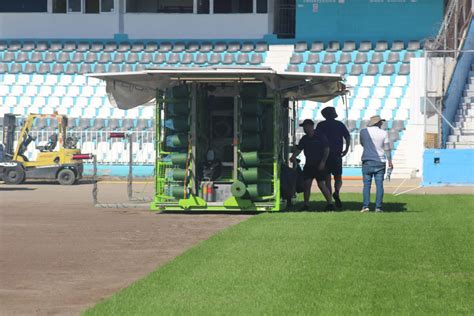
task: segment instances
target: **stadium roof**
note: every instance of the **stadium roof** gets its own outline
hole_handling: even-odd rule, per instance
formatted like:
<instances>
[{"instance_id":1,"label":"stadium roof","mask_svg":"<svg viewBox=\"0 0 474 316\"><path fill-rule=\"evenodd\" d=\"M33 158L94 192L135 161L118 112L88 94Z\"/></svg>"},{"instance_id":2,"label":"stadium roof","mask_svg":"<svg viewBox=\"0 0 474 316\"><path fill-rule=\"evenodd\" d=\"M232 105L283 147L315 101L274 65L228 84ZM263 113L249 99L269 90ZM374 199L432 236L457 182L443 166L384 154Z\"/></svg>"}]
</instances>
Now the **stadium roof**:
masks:
<instances>
[{"instance_id":1,"label":"stadium roof","mask_svg":"<svg viewBox=\"0 0 474 316\"><path fill-rule=\"evenodd\" d=\"M346 87L343 82L342 76L337 74L324 74L277 71L271 68L261 67L201 67L199 68L153 68L141 71L131 72L89 74L87 75L106 81L106 89L111 103L122 109L128 109L148 103L156 97L156 90L163 90L184 83L232 83L265 83L269 89L280 93L285 97L297 100L308 100L320 102L326 102L338 96L346 93Z\"/></svg>"}]
</instances>

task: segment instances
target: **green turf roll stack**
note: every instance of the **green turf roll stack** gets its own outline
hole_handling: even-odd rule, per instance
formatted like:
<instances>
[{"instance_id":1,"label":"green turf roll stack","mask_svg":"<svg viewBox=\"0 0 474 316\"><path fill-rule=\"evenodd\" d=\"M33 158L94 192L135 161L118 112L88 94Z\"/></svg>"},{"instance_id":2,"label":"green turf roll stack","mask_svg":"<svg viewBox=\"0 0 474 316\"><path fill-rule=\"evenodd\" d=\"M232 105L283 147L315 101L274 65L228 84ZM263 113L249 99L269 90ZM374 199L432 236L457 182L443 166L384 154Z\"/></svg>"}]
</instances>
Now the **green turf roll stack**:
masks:
<instances>
[{"instance_id":1,"label":"green turf roll stack","mask_svg":"<svg viewBox=\"0 0 474 316\"><path fill-rule=\"evenodd\" d=\"M241 162L244 167L254 167L259 165L260 163L260 156L258 152L256 151L252 151L250 152L242 152L241 155Z\"/></svg>"},{"instance_id":2,"label":"green turf roll stack","mask_svg":"<svg viewBox=\"0 0 474 316\"><path fill-rule=\"evenodd\" d=\"M268 196L272 194L272 189L271 184L267 183L261 183L257 184L252 184L248 185L247 189L248 195L249 195L251 199L258 199L264 196Z\"/></svg>"},{"instance_id":3,"label":"green turf roll stack","mask_svg":"<svg viewBox=\"0 0 474 316\"><path fill-rule=\"evenodd\" d=\"M171 135L166 137L166 145L170 147L177 148L187 148L188 144L188 135L186 134L174 134L176 135Z\"/></svg>"},{"instance_id":4,"label":"green turf roll stack","mask_svg":"<svg viewBox=\"0 0 474 316\"><path fill-rule=\"evenodd\" d=\"M179 100L181 101L177 101L167 104L167 113L169 117L175 117L186 116L189 114L190 110L188 104L188 100Z\"/></svg>"},{"instance_id":5,"label":"green turf roll stack","mask_svg":"<svg viewBox=\"0 0 474 316\"><path fill-rule=\"evenodd\" d=\"M188 155L185 153L172 153L170 156L171 161L173 165L184 167L185 167L187 160Z\"/></svg>"},{"instance_id":6,"label":"green turf roll stack","mask_svg":"<svg viewBox=\"0 0 474 316\"><path fill-rule=\"evenodd\" d=\"M188 120L186 116L181 117L166 119L164 123L165 127L171 130L179 132L185 132L189 130L189 125Z\"/></svg>"},{"instance_id":7,"label":"green turf roll stack","mask_svg":"<svg viewBox=\"0 0 474 316\"><path fill-rule=\"evenodd\" d=\"M263 113L264 109L262 104L258 103L258 99L250 99L248 100L244 100L245 102L242 106L242 111L244 115L249 116L261 116Z\"/></svg>"},{"instance_id":8,"label":"green turf roll stack","mask_svg":"<svg viewBox=\"0 0 474 316\"><path fill-rule=\"evenodd\" d=\"M260 149L262 144L260 136L258 133L245 133L247 134L243 134L240 146L242 151L246 152L251 151L259 150Z\"/></svg>"},{"instance_id":9,"label":"green turf roll stack","mask_svg":"<svg viewBox=\"0 0 474 316\"><path fill-rule=\"evenodd\" d=\"M187 176L189 180L189 171L187 175L186 174L187 169L173 169L173 173L172 176L173 180L178 181L184 181Z\"/></svg>"},{"instance_id":10,"label":"green turf roll stack","mask_svg":"<svg viewBox=\"0 0 474 316\"><path fill-rule=\"evenodd\" d=\"M233 196L238 198L242 198L246 195L247 191L247 187L246 186L243 182L239 181L235 181L232 185L231 188L231 192Z\"/></svg>"},{"instance_id":11,"label":"green turf roll stack","mask_svg":"<svg viewBox=\"0 0 474 316\"><path fill-rule=\"evenodd\" d=\"M242 180L247 184L252 183L256 183L260 181L261 180L260 169L258 167L254 168L242 169L241 172Z\"/></svg>"},{"instance_id":12,"label":"green turf roll stack","mask_svg":"<svg viewBox=\"0 0 474 316\"><path fill-rule=\"evenodd\" d=\"M261 121L259 117L246 117L244 118L246 119L242 120L242 130L245 132L259 132L262 130L262 126Z\"/></svg>"},{"instance_id":13,"label":"green turf roll stack","mask_svg":"<svg viewBox=\"0 0 474 316\"><path fill-rule=\"evenodd\" d=\"M185 196L184 186L180 185L173 185L170 187L171 195L176 199L182 199L186 197L187 197L187 191L186 189L186 194Z\"/></svg>"}]
</instances>

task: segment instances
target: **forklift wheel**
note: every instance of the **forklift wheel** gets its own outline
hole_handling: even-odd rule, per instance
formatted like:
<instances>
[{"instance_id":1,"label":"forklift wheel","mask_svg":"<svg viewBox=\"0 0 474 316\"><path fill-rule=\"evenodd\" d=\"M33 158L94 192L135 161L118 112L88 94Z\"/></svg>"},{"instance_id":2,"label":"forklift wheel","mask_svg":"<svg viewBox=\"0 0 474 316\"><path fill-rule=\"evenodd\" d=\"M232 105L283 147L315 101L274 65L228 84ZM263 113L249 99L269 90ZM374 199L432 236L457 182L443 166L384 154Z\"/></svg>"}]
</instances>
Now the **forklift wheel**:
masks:
<instances>
[{"instance_id":1,"label":"forklift wheel","mask_svg":"<svg viewBox=\"0 0 474 316\"><path fill-rule=\"evenodd\" d=\"M76 181L76 176L73 170L69 169L62 169L58 174L57 178L59 183L62 185L71 185L75 183Z\"/></svg>"},{"instance_id":2,"label":"forklift wheel","mask_svg":"<svg viewBox=\"0 0 474 316\"><path fill-rule=\"evenodd\" d=\"M6 184L12 184L14 185L23 183L25 179L25 174L24 170L21 167L17 166L19 167L10 168L6 169L4 173L4 177L3 177Z\"/></svg>"}]
</instances>

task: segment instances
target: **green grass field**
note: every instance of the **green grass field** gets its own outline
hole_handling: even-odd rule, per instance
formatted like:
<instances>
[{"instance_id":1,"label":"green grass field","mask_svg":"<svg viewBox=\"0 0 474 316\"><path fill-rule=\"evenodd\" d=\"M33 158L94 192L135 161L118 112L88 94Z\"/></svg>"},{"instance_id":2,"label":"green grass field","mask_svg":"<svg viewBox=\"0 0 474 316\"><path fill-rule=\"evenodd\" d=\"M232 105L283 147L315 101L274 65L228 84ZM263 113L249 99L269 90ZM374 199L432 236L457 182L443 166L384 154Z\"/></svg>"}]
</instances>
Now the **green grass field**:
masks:
<instances>
[{"instance_id":1,"label":"green grass field","mask_svg":"<svg viewBox=\"0 0 474 316\"><path fill-rule=\"evenodd\" d=\"M345 204L354 211L323 213L318 212L261 214L228 229L191 249L151 274L87 311L86 315L215 314L469 314L474 314L474 196L435 196L405 195L397 197L386 195L384 209L391 212L359 214L361 194L345 194L342 200L353 201ZM324 204L318 203L315 207L322 208Z\"/></svg>"}]
</instances>

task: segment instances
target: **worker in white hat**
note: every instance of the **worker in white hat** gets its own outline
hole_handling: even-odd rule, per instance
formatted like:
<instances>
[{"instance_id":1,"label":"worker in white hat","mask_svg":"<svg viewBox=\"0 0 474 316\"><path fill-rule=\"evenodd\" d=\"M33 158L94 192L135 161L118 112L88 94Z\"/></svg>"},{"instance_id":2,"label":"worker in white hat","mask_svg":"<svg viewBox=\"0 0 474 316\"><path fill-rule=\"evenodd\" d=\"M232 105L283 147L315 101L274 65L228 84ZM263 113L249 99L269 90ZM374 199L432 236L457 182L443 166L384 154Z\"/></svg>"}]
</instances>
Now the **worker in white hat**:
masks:
<instances>
[{"instance_id":1,"label":"worker in white hat","mask_svg":"<svg viewBox=\"0 0 474 316\"><path fill-rule=\"evenodd\" d=\"M360 131L360 143L363 147L362 161L363 187L363 206L361 212L369 212L370 194L372 178L374 178L376 186L376 203L375 212L382 212L382 207L384 191L383 184L387 161L389 168L393 168L390 144L387 132L381 128L385 120L378 116L371 116L368 126Z\"/></svg>"}]
</instances>

